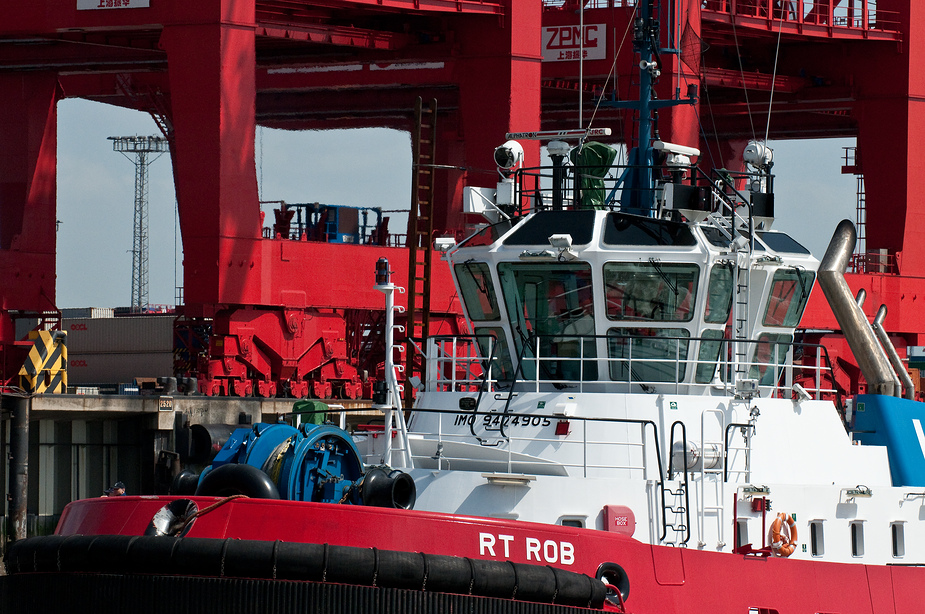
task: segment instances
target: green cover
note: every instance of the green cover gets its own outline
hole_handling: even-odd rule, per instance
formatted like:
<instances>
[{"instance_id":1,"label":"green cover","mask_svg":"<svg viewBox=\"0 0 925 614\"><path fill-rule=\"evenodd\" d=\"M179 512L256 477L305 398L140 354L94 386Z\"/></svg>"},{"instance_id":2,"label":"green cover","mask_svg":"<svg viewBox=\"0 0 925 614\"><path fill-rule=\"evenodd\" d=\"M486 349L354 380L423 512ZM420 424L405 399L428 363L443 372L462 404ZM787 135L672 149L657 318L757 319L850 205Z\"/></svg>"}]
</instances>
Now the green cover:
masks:
<instances>
[{"instance_id":1,"label":"green cover","mask_svg":"<svg viewBox=\"0 0 925 614\"><path fill-rule=\"evenodd\" d=\"M575 171L581 173L580 183L581 195L580 209L606 209L604 183L603 179L609 171L617 155L616 149L599 142L587 142L580 148L573 149L570 153L570 158L573 165L583 167L587 167Z\"/></svg>"},{"instance_id":2,"label":"green cover","mask_svg":"<svg viewBox=\"0 0 925 614\"><path fill-rule=\"evenodd\" d=\"M328 405L320 401L303 399L295 402L293 409L293 413L298 414L304 414L302 417L302 423L313 424L319 425L324 423L326 417L326 413L320 413L331 410ZM309 413L311 412L319 412L317 413Z\"/></svg>"}]
</instances>

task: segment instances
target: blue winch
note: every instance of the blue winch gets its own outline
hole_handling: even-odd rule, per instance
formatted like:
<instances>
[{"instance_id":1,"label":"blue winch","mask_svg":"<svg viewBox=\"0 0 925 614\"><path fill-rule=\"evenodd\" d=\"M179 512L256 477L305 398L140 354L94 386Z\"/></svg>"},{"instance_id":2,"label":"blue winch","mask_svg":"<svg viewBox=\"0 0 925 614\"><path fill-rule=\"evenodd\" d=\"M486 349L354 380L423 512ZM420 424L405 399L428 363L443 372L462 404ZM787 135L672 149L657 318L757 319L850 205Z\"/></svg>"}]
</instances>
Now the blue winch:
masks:
<instances>
[{"instance_id":1,"label":"blue winch","mask_svg":"<svg viewBox=\"0 0 925 614\"><path fill-rule=\"evenodd\" d=\"M200 476L196 490L196 495L219 496L242 494L254 497L330 503L339 503L411 509L416 499L416 489L413 479L407 474L384 465L365 467L358 450L347 432L331 424L314 425L304 424L298 428L283 423L273 424L260 423L253 426L236 429Z\"/></svg>"}]
</instances>

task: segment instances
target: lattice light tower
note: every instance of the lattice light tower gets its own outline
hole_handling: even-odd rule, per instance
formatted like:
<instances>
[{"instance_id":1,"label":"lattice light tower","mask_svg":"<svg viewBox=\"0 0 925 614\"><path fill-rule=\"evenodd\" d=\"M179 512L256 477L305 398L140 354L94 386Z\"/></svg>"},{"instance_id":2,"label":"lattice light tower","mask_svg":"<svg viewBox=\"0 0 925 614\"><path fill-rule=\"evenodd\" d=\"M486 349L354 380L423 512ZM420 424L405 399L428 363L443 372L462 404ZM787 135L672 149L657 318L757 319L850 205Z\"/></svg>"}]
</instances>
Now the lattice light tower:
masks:
<instances>
[{"instance_id":1,"label":"lattice light tower","mask_svg":"<svg viewBox=\"0 0 925 614\"><path fill-rule=\"evenodd\" d=\"M148 306L148 186L147 167L169 149L167 139L155 136L126 136L124 137L109 137L113 142L113 150L119 152L135 165L135 198L134 202L133 237L132 297L131 307L133 312L143 312ZM156 154L152 158L149 154Z\"/></svg>"}]
</instances>

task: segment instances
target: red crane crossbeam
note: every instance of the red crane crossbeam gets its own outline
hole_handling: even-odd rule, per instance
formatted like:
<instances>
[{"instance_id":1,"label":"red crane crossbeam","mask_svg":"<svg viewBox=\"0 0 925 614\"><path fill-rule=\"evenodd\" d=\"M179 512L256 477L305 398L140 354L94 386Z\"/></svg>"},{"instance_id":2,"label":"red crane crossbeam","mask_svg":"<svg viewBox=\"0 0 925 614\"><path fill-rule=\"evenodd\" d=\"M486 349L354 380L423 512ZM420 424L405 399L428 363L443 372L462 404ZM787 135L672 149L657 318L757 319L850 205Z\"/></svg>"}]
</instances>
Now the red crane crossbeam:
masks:
<instances>
[{"instance_id":1,"label":"red crane crossbeam","mask_svg":"<svg viewBox=\"0 0 925 614\"><path fill-rule=\"evenodd\" d=\"M304 8L328 7L336 9L353 8L372 8L387 9L397 11L421 11L500 15L504 14L503 4L496 2L485 2L478 0L334 0L312 1L282 0L264 0L256 2L258 11L275 9L284 12L289 12Z\"/></svg>"},{"instance_id":2,"label":"red crane crossbeam","mask_svg":"<svg viewBox=\"0 0 925 614\"><path fill-rule=\"evenodd\" d=\"M294 41L341 46L393 51L404 47L410 40L408 35L381 31L325 24L313 25L293 25L283 22L278 24L268 20L260 20L257 25L257 36Z\"/></svg>"},{"instance_id":3,"label":"red crane crossbeam","mask_svg":"<svg viewBox=\"0 0 925 614\"><path fill-rule=\"evenodd\" d=\"M806 87L807 80L805 78L782 75L769 75L765 73L746 72L737 70L705 67L702 70L704 80L708 86L714 86L738 88L746 88L750 90L759 90L792 93L797 92Z\"/></svg>"},{"instance_id":4,"label":"red crane crossbeam","mask_svg":"<svg viewBox=\"0 0 925 614\"><path fill-rule=\"evenodd\" d=\"M170 136L184 246L185 311L192 339L207 320L215 334L200 371L205 392L261 393L324 394L340 385L354 396L366 383L348 339L362 339L376 320L358 313L376 306L379 296L332 283L367 284L365 271L385 243L353 246L354 258L346 262L342 245L262 238L253 156L256 123L293 128L380 126L408 129L416 96L439 99L437 160L441 167L434 210L435 226L449 233L463 232L469 222L459 208L464 185L492 185L497 179L491 154L503 132L575 127L579 99L590 117L596 98L624 100L634 97L632 27L637 0L202 0L182 4L148 0L113 0L111 11L91 0L50 0L10 3L0 29L0 151L0 353L13 346L13 313L54 308L55 102L64 97L79 96L149 111ZM658 85L662 98L697 85L701 104L661 113L662 138L695 145L702 126L728 168L750 134L754 116L770 117L769 137L856 136L865 158L868 207L879 211L867 221L867 243L909 275L925 279L925 225L911 200L925 191L917 149L925 96L923 18L914 0L660 0L659 5L677 7L680 60L670 60ZM919 336L915 299L925 295L925 286L890 278L867 282L871 303L888 299L899 325ZM629 140L633 119L616 108L595 113L595 121L622 127ZM594 48L578 80L579 39ZM439 285L447 303L454 289L445 278ZM583 7L586 32L581 33L577 11ZM527 154L537 160L538 144Z\"/></svg>"},{"instance_id":5,"label":"red crane crossbeam","mask_svg":"<svg viewBox=\"0 0 925 614\"><path fill-rule=\"evenodd\" d=\"M838 39L900 40L900 16L896 12L879 9L875 0L790 0L706 0L702 16L703 22L725 24L783 34Z\"/></svg>"}]
</instances>

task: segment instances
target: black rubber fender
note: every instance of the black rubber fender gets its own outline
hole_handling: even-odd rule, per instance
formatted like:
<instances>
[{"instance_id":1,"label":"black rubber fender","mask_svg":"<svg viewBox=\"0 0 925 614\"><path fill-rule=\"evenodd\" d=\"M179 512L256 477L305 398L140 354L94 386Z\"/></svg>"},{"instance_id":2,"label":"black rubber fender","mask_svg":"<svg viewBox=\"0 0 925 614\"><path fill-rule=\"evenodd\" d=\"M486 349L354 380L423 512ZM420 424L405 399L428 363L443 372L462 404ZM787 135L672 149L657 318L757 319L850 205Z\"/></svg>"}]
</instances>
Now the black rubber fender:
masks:
<instances>
[{"instance_id":1,"label":"black rubber fender","mask_svg":"<svg viewBox=\"0 0 925 614\"><path fill-rule=\"evenodd\" d=\"M280 495L277 486L268 475L259 469L250 465L230 463L213 469L207 473L199 484L195 494L199 496L219 496L223 497L238 494L243 494L250 498L279 499Z\"/></svg>"},{"instance_id":2,"label":"black rubber fender","mask_svg":"<svg viewBox=\"0 0 925 614\"><path fill-rule=\"evenodd\" d=\"M179 537L104 535L100 536L35 537L13 542L6 554L7 571L12 575L34 572L132 574L187 577L266 578L281 581L304 581L469 595L598 609L604 604L606 590L603 583L590 576L547 566L467 558L425 553L396 551L312 543Z\"/></svg>"},{"instance_id":3,"label":"black rubber fender","mask_svg":"<svg viewBox=\"0 0 925 614\"><path fill-rule=\"evenodd\" d=\"M619 592L619 597L608 588L606 597L607 601L614 605L621 605L620 601L624 602L628 599L630 592L630 584L628 576L623 568L618 564L611 562L604 562L599 567L596 574L596 578L608 585L615 587Z\"/></svg>"},{"instance_id":4,"label":"black rubber fender","mask_svg":"<svg viewBox=\"0 0 925 614\"><path fill-rule=\"evenodd\" d=\"M371 506L401 509L412 509L416 500L416 485L410 475L398 470L391 470L387 467L377 466L368 469L363 478L361 496L364 505Z\"/></svg>"},{"instance_id":5,"label":"black rubber fender","mask_svg":"<svg viewBox=\"0 0 925 614\"><path fill-rule=\"evenodd\" d=\"M195 494L198 484L199 474L188 469L182 471L175 476L168 491L170 495L189 496Z\"/></svg>"}]
</instances>

